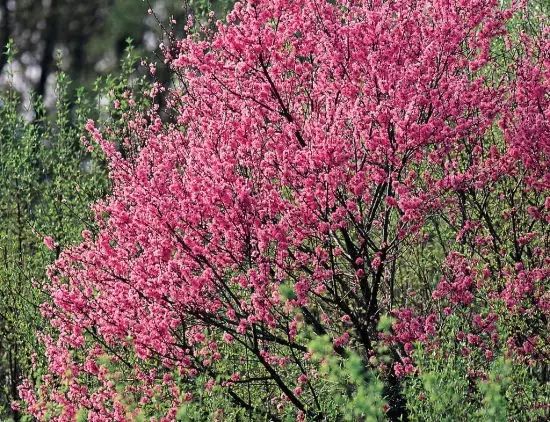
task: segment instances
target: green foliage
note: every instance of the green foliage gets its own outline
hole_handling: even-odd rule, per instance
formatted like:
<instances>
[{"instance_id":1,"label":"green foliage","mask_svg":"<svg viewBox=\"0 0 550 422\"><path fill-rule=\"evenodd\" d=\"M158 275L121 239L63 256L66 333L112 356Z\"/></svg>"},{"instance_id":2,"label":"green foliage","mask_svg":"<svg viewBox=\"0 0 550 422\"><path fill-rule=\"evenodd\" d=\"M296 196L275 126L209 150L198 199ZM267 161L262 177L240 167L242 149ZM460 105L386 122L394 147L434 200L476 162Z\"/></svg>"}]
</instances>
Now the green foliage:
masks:
<instances>
[{"instance_id":1,"label":"green foliage","mask_svg":"<svg viewBox=\"0 0 550 422\"><path fill-rule=\"evenodd\" d=\"M424 356L424 364L419 364L420 372L419 377L411 377L405 390L411 420L424 421L422 420L442 421L463 420L473 413L471 406L471 402L465 399L468 395L468 381L464 375L465 370L463 361L457 356L449 356L447 360L436 357Z\"/></svg>"},{"instance_id":2,"label":"green foliage","mask_svg":"<svg viewBox=\"0 0 550 422\"><path fill-rule=\"evenodd\" d=\"M429 351L417 348L414 355L417 372L404 380L404 394L406 398L409 417L410 421L455 421L460 420L483 421L532 421L544 419L544 409L550 397L550 389L543 379L524 365L506 358L505 349L501 349L491 364L479 369L477 362L482 362L483 358L474 351L464 357L455 341L456 332L463 322L458 318L450 318L445 329L444 341L438 349Z\"/></svg>"},{"instance_id":3,"label":"green foliage","mask_svg":"<svg viewBox=\"0 0 550 422\"><path fill-rule=\"evenodd\" d=\"M281 284L280 289L280 293L283 298L287 300L292 300L297 298L296 294L294 289L292 285L288 284Z\"/></svg>"},{"instance_id":4,"label":"green foliage","mask_svg":"<svg viewBox=\"0 0 550 422\"><path fill-rule=\"evenodd\" d=\"M322 392L321 402L324 414L331 420L362 421L373 421L384 420L384 408L386 403L383 398L383 384L375 372L371 370L367 370L361 357L356 353L350 350L345 357L339 356L334 352L332 343L328 336L318 336L310 342L309 346L313 359L320 363L320 373L325 387L318 390Z\"/></svg>"}]
</instances>

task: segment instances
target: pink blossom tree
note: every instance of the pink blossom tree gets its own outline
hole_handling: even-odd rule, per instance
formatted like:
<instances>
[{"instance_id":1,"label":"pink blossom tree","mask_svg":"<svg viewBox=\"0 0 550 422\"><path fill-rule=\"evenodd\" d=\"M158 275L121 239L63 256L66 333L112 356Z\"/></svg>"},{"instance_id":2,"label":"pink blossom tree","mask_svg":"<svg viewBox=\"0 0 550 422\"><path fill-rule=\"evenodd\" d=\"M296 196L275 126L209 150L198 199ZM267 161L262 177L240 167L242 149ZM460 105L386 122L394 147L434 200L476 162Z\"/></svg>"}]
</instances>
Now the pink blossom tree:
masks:
<instances>
[{"instance_id":1,"label":"pink blossom tree","mask_svg":"<svg viewBox=\"0 0 550 422\"><path fill-rule=\"evenodd\" d=\"M449 314L471 313L470 346L479 348L489 361L495 344L505 342L510 353L534 360L547 357L548 276L549 166L550 148L548 78L548 27L540 34L510 32L507 27L524 6L502 9L496 0L309 1L250 1L236 4L225 23L216 22L216 30L173 42L163 50L175 84L153 88L153 99L162 92L167 103L129 121L126 139L106 139L91 121L87 129L109 159L113 193L95 205L98 232L84 232L82 244L64 251L49 272L52 302L43 307L55 333L44 337L51 371L38 389L26 384L20 389L30 412L39 419L72 420L82 411L93 421L134 420L140 415L157 415L158 420L174 420L183 403L195 400L201 391L219 388L237 408L276 420L286 414L320 420L329 414L326 403L332 398L307 345L313 336L329 336L335 355L345 358L352 352L385 383L386 413L391 419L407 413L400 391L400 376L415 373L412 346L416 341L435 347L439 331ZM395 311L394 331L381 337L377 328L382 315ZM379 364L375 358L382 340L390 343L392 364ZM507 338L491 338L500 320L509 328ZM421 254L436 249L428 262ZM120 153L137 145L135 154Z\"/></svg>"}]
</instances>

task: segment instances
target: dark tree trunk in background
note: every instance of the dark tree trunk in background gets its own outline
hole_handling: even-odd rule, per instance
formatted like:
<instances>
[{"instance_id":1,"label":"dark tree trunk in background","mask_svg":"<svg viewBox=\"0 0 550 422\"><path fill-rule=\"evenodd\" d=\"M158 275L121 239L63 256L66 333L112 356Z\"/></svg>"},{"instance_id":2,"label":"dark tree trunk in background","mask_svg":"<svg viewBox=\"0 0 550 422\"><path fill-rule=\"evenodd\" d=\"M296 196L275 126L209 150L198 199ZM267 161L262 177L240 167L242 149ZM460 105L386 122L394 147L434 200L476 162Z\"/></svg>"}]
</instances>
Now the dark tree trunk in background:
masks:
<instances>
[{"instance_id":1,"label":"dark tree trunk in background","mask_svg":"<svg viewBox=\"0 0 550 422\"><path fill-rule=\"evenodd\" d=\"M44 96L48 77L50 73L52 64L54 59L54 50L58 34L58 15L57 4L58 0L52 0L48 12L46 20L46 25L44 29L44 47L42 57L40 63L41 73L36 92L39 96Z\"/></svg>"},{"instance_id":2,"label":"dark tree trunk in background","mask_svg":"<svg viewBox=\"0 0 550 422\"><path fill-rule=\"evenodd\" d=\"M10 390L12 400L19 400L19 397L17 388L21 380L20 375L19 365L17 359L17 347L15 347L13 351L10 348L9 353L10 377ZM20 412L12 410L12 417L15 422L18 422L20 419Z\"/></svg>"},{"instance_id":3,"label":"dark tree trunk in background","mask_svg":"<svg viewBox=\"0 0 550 422\"><path fill-rule=\"evenodd\" d=\"M1 0L0 5L1 20L0 33L0 45L2 48L2 53L9 40L11 36L11 19L8 6L8 0ZM7 58L6 54L1 54L0 59L0 74L7 62Z\"/></svg>"}]
</instances>

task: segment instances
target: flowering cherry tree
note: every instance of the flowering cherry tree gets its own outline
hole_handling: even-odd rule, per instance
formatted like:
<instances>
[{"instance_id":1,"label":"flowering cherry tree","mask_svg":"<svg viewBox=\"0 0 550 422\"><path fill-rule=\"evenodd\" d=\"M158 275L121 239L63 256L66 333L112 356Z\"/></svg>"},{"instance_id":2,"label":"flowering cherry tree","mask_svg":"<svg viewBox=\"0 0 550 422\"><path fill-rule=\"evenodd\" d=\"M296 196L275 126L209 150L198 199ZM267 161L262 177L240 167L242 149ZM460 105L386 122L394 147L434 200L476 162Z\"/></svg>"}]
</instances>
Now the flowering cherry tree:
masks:
<instances>
[{"instance_id":1,"label":"flowering cherry tree","mask_svg":"<svg viewBox=\"0 0 550 422\"><path fill-rule=\"evenodd\" d=\"M533 362L549 357L546 327L550 301L548 287L549 160L550 156L548 76L548 27L539 34L508 30L515 16L522 14L524 5L502 9L496 0L419 0L383 1L254 0L236 4L226 23L216 22L216 30L174 41L162 50L175 82L169 86L155 85L150 95L164 98L163 106L154 105L148 114L129 120L126 139L110 139L90 122L87 129L109 159L112 194L94 206L98 231L83 233L83 243L64 251L49 272L52 302L42 307L55 332L44 337L50 370L40 387L20 387L29 411L40 419L71 420L84 412L93 421L130 420L155 414L158 420L174 420L180 408L206 391L219 388L238 409L275 420L286 414L320 420L327 415L326 401L331 399L307 344L314 336L328 336L335 355L345 358L352 352L384 382L385 411L391 419L407 412L399 387L402 377L416 373L412 348L417 341L434 348L446 319L456 314L469 316L458 339L467 349L476 349L490 362L495 349L504 343L511 356ZM390 313L396 318L391 333L379 334L380 316ZM376 361L381 343L390 345L390 365ZM496 335L498 323L507 326L506 337Z\"/></svg>"}]
</instances>

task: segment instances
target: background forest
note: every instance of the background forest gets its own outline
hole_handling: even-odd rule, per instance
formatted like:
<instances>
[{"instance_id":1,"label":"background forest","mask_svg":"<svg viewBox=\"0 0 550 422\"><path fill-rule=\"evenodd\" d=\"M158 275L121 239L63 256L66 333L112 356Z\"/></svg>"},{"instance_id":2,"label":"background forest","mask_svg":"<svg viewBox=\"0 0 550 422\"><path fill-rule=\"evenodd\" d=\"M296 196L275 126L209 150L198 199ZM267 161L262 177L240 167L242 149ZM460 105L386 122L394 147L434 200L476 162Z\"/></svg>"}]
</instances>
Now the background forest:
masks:
<instances>
[{"instance_id":1,"label":"background forest","mask_svg":"<svg viewBox=\"0 0 550 422\"><path fill-rule=\"evenodd\" d=\"M0 420L105 421L303 420L546 421L550 411L548 319L550 264L550 97L549 90L550 45L549 8L544 0L521 3L484 0L360 1L245 1L234 6L233 1L129 0L0 0L0 131Z\"/></svg>"}]
</instances>

